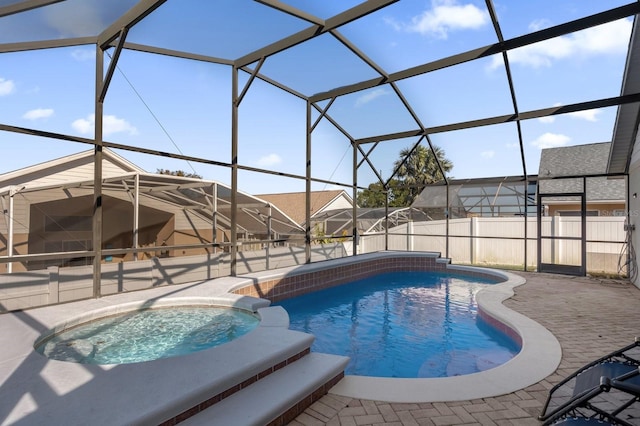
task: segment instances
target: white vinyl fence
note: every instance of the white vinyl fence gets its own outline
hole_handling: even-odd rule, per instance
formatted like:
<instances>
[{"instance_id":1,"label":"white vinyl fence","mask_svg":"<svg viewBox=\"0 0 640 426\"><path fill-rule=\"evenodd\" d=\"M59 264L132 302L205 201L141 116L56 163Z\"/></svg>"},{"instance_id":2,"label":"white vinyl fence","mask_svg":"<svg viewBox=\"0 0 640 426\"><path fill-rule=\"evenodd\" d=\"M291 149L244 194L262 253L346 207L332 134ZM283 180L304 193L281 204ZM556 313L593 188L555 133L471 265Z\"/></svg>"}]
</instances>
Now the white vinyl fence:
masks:
<instances>
[{"instance_id":1,"label":"white vinyl fence","mask_svg":"<svg viewBox=\"0 0 640 426\"><path fill-rule=\"evenodd\" d=\"M523 269L525 256L525 219L521 217L475 218L449 220L449 256L454 264L466 264ZM102 295L137 290L158 286L200 281L228 275L230 271L228 254L222 254L155 259L102 265ZM92 266L62 268L53 267L43 270L0 275L0 312L15 310L91 297L93 291ZM625 247L624 217L587 217L587 273L619 274L620 259ZM390 230L388 250L433 251L446 256L447 221L409 222ZM238 274L303 264L305 260L304 247L270 248L268 265L264 250L240 252L237 261ZM580 244L564 240L547 242L543 248L544 263L580 264ZM543 217L543 235L580 236L580 217ZM312 246L312 262L352 255L352 247L350 242L326 244ZM527 218L527 268L532 271L537 266L537 218ZM358 247L358 254L385 250L385 234L361 235Z\"/></svg>"},{"instance_id":2,"label":"white vinyl fence","mask_svg":"<svg viewBox=\"0 0 640 426\"><path fill-rule=\"evenodd\" d=\"M449 248L448 255L452 263L511 267L523 269L525 261L525 217L500 217L494 218L474 217L470 218L448 220ZM586 245L588 273L618 274L620 262L624 263L624 255L626 233L624 226L625 217L609 216L587 217ZM436 251L445 256L447 251L447 222L442 221L412 222L390 229L387 249L392 250L423 251ZM581 243L577 241L548 239L543 242L542 251L544 263L575 265L581 264ZM542 218L543 236L580 237L580 217L552 216ZM527 246L526 261L529 271L537 267L537 218L526 219L527 233ZM359 240L358 253L374 252L385 249L385 233L365 234Z\"/></svg>"}]
</instances>

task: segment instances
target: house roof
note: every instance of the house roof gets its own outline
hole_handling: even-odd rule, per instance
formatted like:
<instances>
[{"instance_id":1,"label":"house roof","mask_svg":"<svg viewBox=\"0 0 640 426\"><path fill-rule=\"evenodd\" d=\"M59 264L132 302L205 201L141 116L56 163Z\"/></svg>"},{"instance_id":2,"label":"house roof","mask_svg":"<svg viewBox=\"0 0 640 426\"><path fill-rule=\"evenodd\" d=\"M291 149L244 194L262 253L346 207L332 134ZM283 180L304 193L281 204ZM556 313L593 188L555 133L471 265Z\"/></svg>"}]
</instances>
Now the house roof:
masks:
<instances>
[{"instance_id":1,"label":"house roof","mask_svg":"<svg viewBox=\"0 0 640 426\"><path fill-rule=\"evenodd\" d=\"M288 216L298 223L303 224L306 220L306 200L305 192L292 192L294 193L260 194L255 196L269 202L281 209ZM310 191L311 205L311 218L323 211L335 200L342 196L345 197L352 203L351 197L343 190L330 190L326 191Z\"/></svg>"},{"instance_id":2,"label":"house roof","mask_svg":"<svg viewBox=\"0 0 640 426\"><path fill-rule=\"evenodd\" d=\"M552 179L561 177L592 176L587 179L587 201L625 201L625 179L604 177L595 175L606 175L611 146L610 142L599 143L542 149L538 175L540 179L539 184L539 192L543 194L558 193L583 192L582 178Z\"/></svg>"},{"instance_id":3,"label":"house roof","mask_svg":"<svg viewBox=\"0 0 640 426\"><path fill-rule=\"evenodd\" d=\"M73 168L78 168L83 166L92 165L94 160L94 150L87 150L81 152L29 166L2 174L0 174L0 188L7 186L24 184L28 182L32 184L41 184L43 180L51 179L52 176L57 175L63 180L67 180L66 172ZM105 160L115 167L109 170L104 170L102 175L106 177L114 173L128 173L134 172L145 173L144 169L141 168L109 149L103 148L103 165Z\"/></svg>"},{"instance_id":4,"label":"house roof","mask_svg":"<svg viewBox=\"0 0 640 426\"><path fill-rule=\"evenodd\" d=\"M608 161L608 169L609 173L628 173L634 144L638 137L638 126L640 114L640 103L635 102L621 105L618 108L613 134L612 147ZM629 96L640 91L640 21L634 18L634 21L622 84L621 96Z\"/></svg>"},{"instance_id":5,"label":"house roof","mask_svg":"<svg viewBox=\"0 0 640 426\"><path fill-rule=\"evenodd\" d=\"M209 221L213 221L213 211L217 212L215 219L219 228L229 229L231 224L231 187L214 181L153 173L147 173L132 163L112 151L105 149L103 159L117 165L102 177L102 193L121 194L127 199L131 199L128 194L138 185L140 197L140 204L144 205L146 199L164 202L168 210L188 210ZM23 194L48 192L52 197L78 196L82 194L92 193L94 185L92 167L89 172L87 166L93 164L93 151L89 150L0 175L0 198L15 193ZM271 215L271 229L281 235L289 235L303 232L302 228L277 207L269 209L269 202L237 190L237 224L240 229L258 234L266 234L266 218ZM56 175L55 179L49 176Z\"/></svg>"},{"instance_id":6,"label":"house roof","mask_svg":"<svg viewBox=\"0 0 640 426\"><path fill-rule=\"evenodd\" d=\"M607 162L611 145L610 141L601 143L596 143L563 147L542 149L538 175L542 178L550 177L606 174Z\"/></svg>"}]
</instances>

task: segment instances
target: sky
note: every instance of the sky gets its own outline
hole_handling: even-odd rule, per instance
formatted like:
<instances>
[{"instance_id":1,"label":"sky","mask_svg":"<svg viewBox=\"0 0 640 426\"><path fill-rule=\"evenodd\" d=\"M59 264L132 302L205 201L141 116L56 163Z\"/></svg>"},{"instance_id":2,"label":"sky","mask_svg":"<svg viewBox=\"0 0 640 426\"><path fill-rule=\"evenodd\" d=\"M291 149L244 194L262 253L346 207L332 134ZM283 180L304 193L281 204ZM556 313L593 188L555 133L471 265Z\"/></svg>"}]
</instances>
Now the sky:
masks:
<instances>
[{"instance_id":1,"label":"sky","mask_svg":"<svg viewBox=\"0 0 640 426\"><path fill-rule=\"evenodd\" d=\"M122 53L105 101L103 134L106 141L192 156L224 163L231 163L231 67L127 50ZM0 124L93 138L94 127L95 46L88 45L0 54ZM496 43L497 39L483 0L402 0L338 30L386 73L397 72L448 56ZM632 22L625 19L508 52L520 112L619 95ZM308 23L249 0L169 0L128 32L127 41L233 60L308 27ZM537 173L541 149L611 141L616 112L612 107L521 122L526 163L521 161L517 127L513 123L430 135L454 166L448 178L491 177ZM397 87L414 110L422 126L429 127L514 113L502 57L496 55L397 82ZM304 176L306 163L306 102L263 81L254 80L243 98L238 111L239 165ZM353 55L336 37L326 34L267 58L259 72L307 96L378 77L376 70ZM21 14L0 18L0 44L96 35L134 4L134 0L69 0ZM328 109L328 114L355 139L419 128L389 84L337 98ZM520 0L494 0L505 40L629 3L612 0L573 0L524 2ZM346 137L326 119L319 121L312 134L312 175L317 179L352 184L353 151ZM0 131L5 161L0 161L0 174L91 148L84 145ZM230 185L231 179L228 168L120 151L118 153L151 173L159 169L183 170ZM252 194L305 191L304 180L240 171L239 190ZM382 178L389 178L400 151L418 142L416 137L362 146ZM306 0L285 0L287 4L324 19L357 5L357 1L310 2ZM358 185L364 187L377 179L367 164L358 168ZM313 185L314 190L335 189L335 185L318 182ZM248 80L248 74L240 73L240 91ZM0 0L0 7L14 1ZM312 122L319 116L314 110Z\"/></svg>"}]
</instances>

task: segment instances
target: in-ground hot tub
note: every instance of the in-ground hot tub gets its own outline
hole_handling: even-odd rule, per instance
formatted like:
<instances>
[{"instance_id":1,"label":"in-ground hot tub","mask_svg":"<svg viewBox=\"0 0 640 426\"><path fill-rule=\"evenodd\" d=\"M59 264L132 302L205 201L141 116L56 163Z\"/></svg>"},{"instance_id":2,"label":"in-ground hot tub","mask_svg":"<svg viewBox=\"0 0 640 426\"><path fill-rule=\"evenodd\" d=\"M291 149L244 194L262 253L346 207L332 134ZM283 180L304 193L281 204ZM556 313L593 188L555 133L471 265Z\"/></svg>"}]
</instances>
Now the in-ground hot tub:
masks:
<instances>
[{"instance_id":1,"label":"in-ground hot tub","mask_svg":"<svg viewBox=\"0 0 640 426\"><path fill-rule=\"evenodd\" d=\"M53 360L102 365L135 363L183 355L211 348L231 341L253 330L260 322L259 317L250 311L231 307L206 304L163 304L162 306L142 307L127 310L126 307L115 307L106 312L94 312L66 322L41 336L34 345L37 352Z\"/></svg>"}]
</instances>

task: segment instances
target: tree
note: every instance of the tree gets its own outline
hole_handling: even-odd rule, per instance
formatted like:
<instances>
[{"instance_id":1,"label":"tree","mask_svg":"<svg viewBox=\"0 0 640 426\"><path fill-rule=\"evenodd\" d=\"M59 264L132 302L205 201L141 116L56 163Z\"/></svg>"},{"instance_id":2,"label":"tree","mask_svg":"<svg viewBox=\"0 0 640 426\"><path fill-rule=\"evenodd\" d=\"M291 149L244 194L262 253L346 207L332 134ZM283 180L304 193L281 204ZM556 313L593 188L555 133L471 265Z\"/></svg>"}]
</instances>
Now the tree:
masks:
<instances>
[{"instance_id":1,"label":"tree","mask_svg":"<svg viewBox=\"0 0 640 426\"><path fill-rule=\"evenodd\" d=\"M202 179L202 176L196 173L188 173L181 170L177 170L173 171L168 169L156 169L156 173L166 175L191 178Z\"/></svg>"},{"instance_id":2,"label":"tree","mask_svg":"<svg viewBox=\"0 0 640 426\"><path fill-rule=\"evenodd\" d=\"M445 158L444 150L435 146L433 152L429 148L419 145L411 152L410 148L403 149L400 153L400 159L394 163L394 168L397 169L397 178L406 191L403 195L402 205L409 206L422 191L426 185L440 181L444 179L440 169L445 173L451 170L453 166L452 162Z\"/></svg>"},{"instance_id":3,"label":"tree","mask_svg":"<svg viewBox=\"0 0 640 426\"><path fill-rule=\"evenodd\" d=\"M362 190L357 193L356 203L359 207L366 208L380 207L385 205L385 200L386 194L382 184L378 182L369 184L367 189Z\"/></svg>"},{"instance_id":4,"label":"tree","mask_svg":"<svg viewBox=\"0 0 640 426\"><path fill-rule=\"evenodd\" d=\"M382 184L378 182L369 185L368 188L358 192L356 202L359 207L366 208L384 207L386 195ZM389 186L388 195L390 207L402 207L406 205L407 194L408 190L402 186L402 183L396 179L391 179L388 186Z\"/></svg>"},{"instance_id":5,"label":"tree","mask_svg":"<svg viewBox=\"0 0 640 426\"><path fill-rule=\"evenodd\" d=\"M453 166L450 160L446 159L444 151L438 147L434 147L435 155L426 147L418 145L412 153L410 148L402 149L398 158L394 164L394 170L397 169L396 177L389 181L388 187L389 207L409 207L419 193L420 194L426 185L440 181L443 177L436 161L436 157L445 173L451 170ZM383 185L378 182L369 185L367 189L358 192L356 200L358 207L385 207L385 194Z\"/></svg>"}]
</instances>

